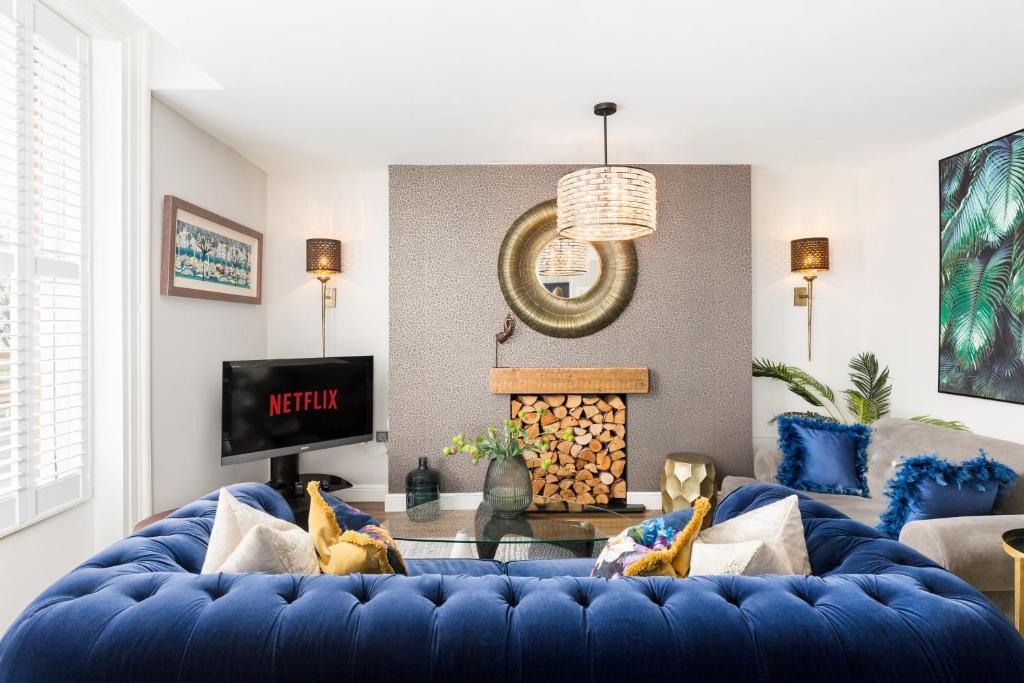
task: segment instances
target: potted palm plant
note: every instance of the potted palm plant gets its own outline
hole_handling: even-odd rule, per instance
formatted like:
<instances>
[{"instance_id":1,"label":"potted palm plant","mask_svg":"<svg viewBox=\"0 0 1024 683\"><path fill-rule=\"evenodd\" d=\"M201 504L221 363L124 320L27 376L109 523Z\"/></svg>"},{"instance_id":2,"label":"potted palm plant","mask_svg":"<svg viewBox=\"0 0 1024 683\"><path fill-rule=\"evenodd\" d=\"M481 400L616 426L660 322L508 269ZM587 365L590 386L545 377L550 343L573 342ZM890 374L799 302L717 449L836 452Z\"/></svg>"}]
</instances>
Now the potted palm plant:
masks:
<instances>
[{"instance_id":1,"label":"potted palm plant","mask_svg":"<svg viewBox=\"0 0 1024 683\"><path fill-rule=\"evenodd\" d=\"M891 383L889 368L881 366L874 353L864 352L855 356L849 361L851 388L839 393L846 400L840 400L832 389L800 368L764 359L754 359L752 363L752 377L764 377L783 382L791 392L799 396L816 410L786 412L781 414L812 416L835 422L870 424L888 414L890 410ZM967 425L955 420L945 420L925 415L918 415L909 419L916 421L968 432ZM775 423L775 416L768 423Z\"/></svg>"}]
</instances>

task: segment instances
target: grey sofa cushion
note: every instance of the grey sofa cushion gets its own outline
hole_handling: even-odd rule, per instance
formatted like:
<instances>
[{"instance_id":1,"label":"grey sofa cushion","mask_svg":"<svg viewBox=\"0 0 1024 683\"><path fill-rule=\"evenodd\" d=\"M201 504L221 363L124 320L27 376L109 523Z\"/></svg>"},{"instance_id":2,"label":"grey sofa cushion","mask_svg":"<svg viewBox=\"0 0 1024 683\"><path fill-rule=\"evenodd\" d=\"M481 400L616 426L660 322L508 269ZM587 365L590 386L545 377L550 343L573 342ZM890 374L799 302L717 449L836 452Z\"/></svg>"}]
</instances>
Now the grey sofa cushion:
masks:
<instances>
[{"instance_id":1,"label":"grey sofa cushion","mask_svg":"<svg viewBox=\"0 0 1024 683\"><path fill-rule=\"evenodd\" d=\"M875 429L869 449L868 482L872 497L884 498L884 484L896 474L893 462L908 456L927 454L935 454L954 463L977 457L979 449L984 449L990 458L1004 464L1019 473L1024 473L1024 445L983 436L897 418L884 418L873 425ZM1018 483L1000 503L997 511L1007 514L1024 513L1024 489L1017 493Z\"/></svg>"},{"instance_id":2,"label":"grey sofa cushion","mask_svg":"<svg viewBox=\"0 0 1024 683\"><path fill-rule=\"evenodd\" d=\"M982 591L987 592L1013 590L1013 560L1003 551L1001 536L1005 531L1024 527L1024 514L934 519L911 522L903 527L899 541L912 547Z\"/></svg>"},{"instance_id":3,"label":"grey sofa cushion","mask_svg":"<svg viewBox=\"0 0 1024 683\"><path fill-rule=\"evenodd\" d=\"M835 508L852 519L873 527L878 524L878 519L884 507L886 499L868 498L857 496L829 494L801 491L802 494L811 498L825 503ZM719 501L733 491L742 486L753 483L757 483L759 479L735 476L728 476L723 479L719 495Z\"/></svg>"},{"instance_id":4,"label":"grey sofa cushion","mask_svg":"<svg viewBox=\"0 0 1024 683\"><path fill-rule=\"evenodd\" d=\"M880 515L887 505L888 499L884 497L874 496L866 498L859 496L802 492L806 495L835 508L850 518L863 523L874 528L878 524Z\"/></svg>"}]
</instances>

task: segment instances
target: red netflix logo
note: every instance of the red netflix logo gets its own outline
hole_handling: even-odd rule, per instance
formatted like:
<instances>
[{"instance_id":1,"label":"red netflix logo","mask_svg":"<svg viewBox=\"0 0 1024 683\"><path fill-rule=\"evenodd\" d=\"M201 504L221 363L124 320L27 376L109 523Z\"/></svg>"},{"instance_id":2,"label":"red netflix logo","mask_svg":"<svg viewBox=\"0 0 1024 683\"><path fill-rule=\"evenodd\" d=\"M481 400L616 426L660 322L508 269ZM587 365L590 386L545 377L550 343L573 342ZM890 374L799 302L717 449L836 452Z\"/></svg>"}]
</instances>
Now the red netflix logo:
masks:
<instances>
[{"instance_id":1,"label":"red netflix logo","mask_svg":"<svg viewBox=\"0 0 1024 683\"><path fill-rule=\"evenodd\" d=\"M269 416L315 410L338 410L336 399L338 389L327 389L314 391L295 392L271 394L269 398Z\"/></svg>"}]
</instances>

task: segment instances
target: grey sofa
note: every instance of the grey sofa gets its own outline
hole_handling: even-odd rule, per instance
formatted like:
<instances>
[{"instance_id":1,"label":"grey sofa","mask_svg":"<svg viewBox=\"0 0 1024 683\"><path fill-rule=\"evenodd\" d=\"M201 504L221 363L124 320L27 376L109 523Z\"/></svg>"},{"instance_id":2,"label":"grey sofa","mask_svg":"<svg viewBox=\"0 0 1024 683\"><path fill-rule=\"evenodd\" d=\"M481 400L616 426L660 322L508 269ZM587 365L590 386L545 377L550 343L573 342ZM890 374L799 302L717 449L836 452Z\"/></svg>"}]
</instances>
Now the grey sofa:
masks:
<instances>
[{"instance_id":1,"label":"grey sofa","mask_svg":"<svg viewBox=\"0 0 1024 683\"><path fill-rule=\"evenodd\" d=\"M1019 483L1001 500L996 515L915 521L905 525L899 540L922 553L980 590L1007 614L1012 612L1014 580L1012 559L1002 550L1001 536L1006 530L1024 527L1024 484ZM924 454L936 454L954 463L975 457L982 448L990 457L1012 468L1024 477L1024 445L897 418L885 418L875 423L870 447L867 477L871 498L805 492L808 496L834 507L848 516L874 527L890 500L883 494L886 482L895 475L895 463L903 457ZM743 485L756 482L774 483L782 454L778 449L765 449L756 453L754 461L754 478L726 477L722 484L722 496Z\"/></svg>"}]
</instances>

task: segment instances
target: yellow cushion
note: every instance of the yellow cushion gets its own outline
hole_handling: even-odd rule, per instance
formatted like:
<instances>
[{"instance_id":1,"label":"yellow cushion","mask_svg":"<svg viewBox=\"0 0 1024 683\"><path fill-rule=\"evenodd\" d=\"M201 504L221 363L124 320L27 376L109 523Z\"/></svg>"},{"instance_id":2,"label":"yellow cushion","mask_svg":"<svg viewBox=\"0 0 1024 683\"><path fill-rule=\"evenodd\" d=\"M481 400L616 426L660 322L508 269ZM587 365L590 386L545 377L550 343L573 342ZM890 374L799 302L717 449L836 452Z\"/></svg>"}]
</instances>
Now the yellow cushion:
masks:
<instances>
[{"instance_id":1,"label":"yellow cushion","mask_svg":"<svg viewBox=\"0 0 1024 683\"><path fill-rule=\"evenodd\" d=\"M627 567L624 572L624 576L668 576L678 578L685 578L689 572L690 556L693 543L711 506L708 499L701 497L693 504L693 516L684 529L678 533L671 546L665 549L649 553Z\"/></svg>"},{"instance_id":2,"label":"yellow cushion","mask_svg":"<svg viewBox=\"0 0 1024 683\"><path fill-rule=\"evenodd\" d=\"M342 575L357 573L388 574L405 573L404 562L393 540L385 529L374 525L368 525L357 531L341 529L333 510L320 494L319 482L311 481L307 488L311 501L308 523L308 530L317 554L320 568L323 573Z\"/></svg>"}]
</instances>

